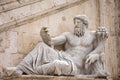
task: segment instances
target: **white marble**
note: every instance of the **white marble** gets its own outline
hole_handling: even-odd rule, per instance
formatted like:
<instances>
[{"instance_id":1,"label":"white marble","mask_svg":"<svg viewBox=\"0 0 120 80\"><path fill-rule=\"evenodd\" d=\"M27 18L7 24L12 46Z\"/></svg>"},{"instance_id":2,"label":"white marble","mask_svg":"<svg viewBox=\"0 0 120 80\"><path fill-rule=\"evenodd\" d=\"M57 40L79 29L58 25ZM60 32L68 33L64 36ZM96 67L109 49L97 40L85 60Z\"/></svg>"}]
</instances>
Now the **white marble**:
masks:
<instances>
[{"instance_id":1,"label":"white marble","mask_svg":"<svg viewBox=\"0 0 120 80\"><path fill-rule=\"evenodd\" d=\"M83 15L78 15L74 17L74 24L75 26L73 32L65 32L62 34L53 38L51 38L49 34L46 32L48 32L46 28L42 28L40 33L42 38L44 42L38 44L16 67L11 70L11 68L3 68L6 73L8 70L13 72L12 73L8 72L9 76L16 75L21 75L24 73L31 75L29 74L35 75L33 74L42 75L72 75L76 76L80 75L84 75L92 77L103 77L108 76L108 72L106 71L104 57L104 53L103 51L106 39L108 38L108 33L105 27L100 27L98 28L94 31L90 31L87 29L89 26L89 22L87 16ZM54 45L59 45L64 44L65 42L65 51L59 51L54 49ZM51 46L53 47L50 47Z\"/></svg>"}]
</instances>

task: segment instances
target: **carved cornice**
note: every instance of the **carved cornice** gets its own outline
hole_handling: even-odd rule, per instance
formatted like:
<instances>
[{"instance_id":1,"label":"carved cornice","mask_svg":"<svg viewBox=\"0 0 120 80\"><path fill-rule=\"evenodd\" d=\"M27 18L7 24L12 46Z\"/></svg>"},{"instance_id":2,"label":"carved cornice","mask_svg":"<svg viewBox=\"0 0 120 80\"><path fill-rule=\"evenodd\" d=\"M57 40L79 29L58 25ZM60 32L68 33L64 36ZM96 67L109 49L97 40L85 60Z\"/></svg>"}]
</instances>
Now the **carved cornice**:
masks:
<instances>
[{"instance_id":1,"label":"carved cornice","mask_svg":"<svg viewBox=\"0 0 120 80\"><path fill-rule=\"evenodd\" d=\"M25 24L30 23L34 21L39 20L41 18L51 15L64 10L77 5L80 4L84 3L85 2L89 0L74 0L69 2L68 2L54 7L50 9L48 9L42 12L39 12L35 14L33 14L29 16L27 16L21 19L6 23L0 26L0 33L8 30L14 28L18 27Z\"/></svg>"}]
</instances>

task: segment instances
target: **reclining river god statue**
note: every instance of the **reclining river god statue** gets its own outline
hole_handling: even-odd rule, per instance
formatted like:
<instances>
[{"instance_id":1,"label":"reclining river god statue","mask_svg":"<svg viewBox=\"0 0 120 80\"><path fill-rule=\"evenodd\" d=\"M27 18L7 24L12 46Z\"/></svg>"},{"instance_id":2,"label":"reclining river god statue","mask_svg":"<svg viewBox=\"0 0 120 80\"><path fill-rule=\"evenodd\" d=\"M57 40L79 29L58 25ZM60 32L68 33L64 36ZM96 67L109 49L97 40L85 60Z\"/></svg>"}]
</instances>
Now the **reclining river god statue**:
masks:
<instances>
[{"instance_id":1,"label":"reclining river god statue","mask_svg":"<svg viewBox=\"0 0 120 80\"><path fill-rule=\"evenodd\" d=\"M103 77L108 76L108 72L106 71L105 64L104 54L105 54L103 51L106 39L108 38L108 33L105 27L99 27L94 31L90 31L88 30L89 24L88 17L84 15L76 15L73 20L75 26L73 32L65 32L60 35L53 38L49 37L51 36L46 32L48 32L46 27L43 27L40 32L40 34L44 42L42 42L38 43L34 49L15 67L13 68L8 67L3 69L7 72L7 71L11 71L7 73L9 76L16 75L21 75L24 73L28 74L29 75L59 75L57 76L63 75L67 76L86 75L91 75L95 77ZM54 45L62 45L60 44L65 44L65 51L60 51L53 48ZM50 47L51 46L53 47Z\"/></svg>"}]
</instances>

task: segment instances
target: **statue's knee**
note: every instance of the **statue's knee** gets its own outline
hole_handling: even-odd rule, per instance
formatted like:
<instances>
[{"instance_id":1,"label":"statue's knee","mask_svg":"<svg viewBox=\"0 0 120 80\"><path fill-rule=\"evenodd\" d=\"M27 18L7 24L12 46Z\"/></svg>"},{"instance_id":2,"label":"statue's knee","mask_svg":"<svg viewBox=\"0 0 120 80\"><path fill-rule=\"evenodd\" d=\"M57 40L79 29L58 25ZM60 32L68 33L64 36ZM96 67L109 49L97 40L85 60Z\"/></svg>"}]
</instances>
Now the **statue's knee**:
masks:
<instances>
[{"instance_id":1,"label":"statue's knee","mask_svg":"<svg viewBox=\"0 0 120 80\"><path fill-rule=\"evenodd\" d=\"M55 60L54 63L56 67L61 67L59 66L64 67L68 67L70 65L65 61Z\"/></svg>"}]
</instances>

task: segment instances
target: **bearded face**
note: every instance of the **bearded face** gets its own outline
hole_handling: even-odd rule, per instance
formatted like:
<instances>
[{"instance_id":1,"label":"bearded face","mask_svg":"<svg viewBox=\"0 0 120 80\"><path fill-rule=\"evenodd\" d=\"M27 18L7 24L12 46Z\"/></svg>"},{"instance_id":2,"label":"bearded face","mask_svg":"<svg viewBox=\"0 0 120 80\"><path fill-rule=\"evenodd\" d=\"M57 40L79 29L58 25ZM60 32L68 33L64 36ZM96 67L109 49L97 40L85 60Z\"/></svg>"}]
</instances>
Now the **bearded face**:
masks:
<instances>
[{"instance_id":1,"label":"bearded face","mask_svg":"<svg viewBox=\"0 0 120 80\"><path fill-rule=\"evenodd\" d=\"M83 22L83 21L77 19L76 21L75 19L75 23L74 34L75 35L79 37L83 36L85 32L86 27L84 23Z\"/></svg>"}]
</instances>

